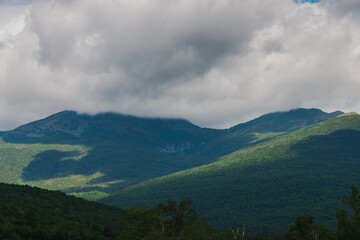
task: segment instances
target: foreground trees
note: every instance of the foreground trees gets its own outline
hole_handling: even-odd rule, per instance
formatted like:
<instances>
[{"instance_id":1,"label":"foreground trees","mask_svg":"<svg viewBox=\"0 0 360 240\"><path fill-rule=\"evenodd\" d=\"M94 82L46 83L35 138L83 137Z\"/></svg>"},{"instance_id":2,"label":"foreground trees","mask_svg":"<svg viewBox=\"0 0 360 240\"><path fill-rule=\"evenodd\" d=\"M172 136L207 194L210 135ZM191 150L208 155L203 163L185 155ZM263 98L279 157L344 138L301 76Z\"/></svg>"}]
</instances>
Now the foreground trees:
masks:
<instances>
[{"instance_id":1,"label":"foreground trees","mask_svg":"<svg viewBox=\"0 0 360 240\"><path fill-rule=\"evenodd\" d=\"M359 190L353 184L351 187L351 194L348 196L345 195L342 200L343 204L347 206L351 209L350 214L345 210L343 209L337 209L338 229L337 233L340 240L360 240L360 197Z\"/></svg>"},{"instance_id":2,"label":"foreground trees","mask_svg":"<svg viewBox=\"0 0 360 240\"><path fill-rule=\"evenodd\" d=\"M353 184L351 187L351 192L350 196L344 195L342 202L346 207L346 210L339 208L336 211L336 215L338 222L337 232L333 233L324 225L320 223L314 223L314 219L313 216L299 216L296 220L295 226L291 226L289 231L286 235L286 240L360 240L360 197L359 190Z\"/></svg>"},{"instance_id":3,"label":"foreground trees","mask_svg":"<svg viewBox=\"0 0 360 240\"><path fill-rule=\"evenodd\" d=\"M286 234L286 240L331 240L336 239L336 236L332 233L329 230L326 226L321 223L315 223L314 220L313 216L309 215L311 216L299 216L296 220L296 221L295 225L290 227L289 233Z\"/></svg>"},{"instance_id":4,"label":"foreground trees","mask_svg":"<svg viewBox=\"0 0 360 240\"><path fill-rule=\"evenodd\" d=\"M313 240L360 240L360 192L355 186L351 186L351 194L343 197L344 209L337 209L338 228L336 232L332 232L323 224L314 222L313 216L299 216L286 235L278 236L253 236L239 234L239 230L235 231L225 230L219 230L212 227L204 218L198 217L195 209L191 207L191 200L183 200L179 202L169 200L152 208L133 208L126 211L65 195L64 193L48 191L36 188L4 184L0 184L0 239L15 239L19 240L26 239L77 239L81 240L92 239L135 240L231 240Z\"/></svg>"},{"instance_id":5,"label":"foreground trees","mask_svg":"<svg viewBox=\"0 0 360 240\"><path fill-rule=\"evenodd\" d=\"M162 239L166 240L179 239L195 239L199 240L224 239L224 235L218 233L208 224L207 220L198 217L194 208L191 208L191 200L184 199L178 203L174 200L168 200L167 204L160 203L157 207L151 208L133 208L128 211L123 218L125 227L121 235L123 239L133 240L138 239L150 240L151 239Z\"/></svg>"}]
</instances>

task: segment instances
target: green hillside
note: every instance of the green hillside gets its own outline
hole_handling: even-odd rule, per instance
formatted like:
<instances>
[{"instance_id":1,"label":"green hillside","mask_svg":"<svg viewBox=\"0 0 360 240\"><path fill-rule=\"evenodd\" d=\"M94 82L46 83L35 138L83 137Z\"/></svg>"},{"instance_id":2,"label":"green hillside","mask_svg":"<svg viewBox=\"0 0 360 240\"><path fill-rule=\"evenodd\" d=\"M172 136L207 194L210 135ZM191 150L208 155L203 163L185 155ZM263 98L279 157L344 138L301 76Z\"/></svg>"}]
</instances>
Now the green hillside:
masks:
<instances>
[{"instance_id":1,"label":"green hillside","mask_svg":"<svg viewBox=\"0 0 360 240\"><path fill-rule=\"evenodd\" d=\"M24 184L54 190L58 190L88 199L96 200L107 196L119 190L145 180L161 176L213 162L219 157L271 137L277 136L293 130L337 116L342 112L326 113L318 109L295 109L287 112L270 113L253 120L228 129L219 130L199 127L186 120L176 119L141 118L132 116L112 113L105 113L92 116L71 111L66 111L58 113L41 120L30 123L8 132L0 137L0 182Z\"/></svg>"},{"instance_id":2,"label":"green hillside","mask_svg":"<svg viewBox=\"0 0 360 240\"><path fill-rule=\"evenodd\" d=\"M182 200L178 202L170 200L164 203L159 203L155 208L133 208L127 211L78 198L56 191L50 191L32 187L0 183L0 239L9 240L47 240L51 239L60 240L134 240L138 239L149 240L187 240L191 239L202 240L227 240L234 239L230 229L222 230L215 228L208 224L207 220L199 217L191 204L191 200ZM246 235L247 240L278 240L277 236L271 237L265 237Z\"/></svg>"},{"instance_id":3,"label":"green hillside","mask_svg":"<svg viewBox=\"0 0 360 240\"><path fill-rule=\"evenodd\" d=\"M0 239L101 239L118 239L124 223L119 220L124 216L125 211L112 207L107 206L66 195L60 192L54 192L32 187L4 184L0 184Z\"/></svg>"},{"instance_id":4,"label":"green hillside","mask_svg":"<svg viewBox=\"0 0 360 240\"><path fill-rule=\"evenodd\" d=\"M248 231L256 233L268 233L285 232L297 216L312 214L319 220L331 226L335 226L335 208L340 205L340 199L352 183L359 185L360 181L360 116L356 114L347 114L275 138L230 154L213 163L140 183L125 189L112 196L105 198L102 202L123 207L152 205L170 198L174 199L191 198L199 214L209 219L210 223L225 228L246 224Z\"/></svg>"},{"instance_id":5,"label":"green hillside","mask_svg":"<svg viewBox=\"0 0 360 240\"><path fill-rule=\"evenodd\" d=\"M99 172L89 175L84 175L73 173L61 172L53 178L49 179L48 178L28 181L23 178L25 169L29 166L31 162L37 159L37 157L48 153L49 161L54 157L55 153L59 153L63 154L64 158L56 158L62 163L69 161L77 160L86 155L89 149L86 147L79 145L41 144L18 144L6 143L0 137L0 182L8 183L25 184L51 190L60 190L90 199L98 199L107 195L107 193L101 189L106 189L110 185L115 183L113 182L92 183L91 181L95 180L103 176L103 174ZM58 171L58 166L50 166L47 164L43 164L37 175L46 175L52 171ZM99 190L86 191L86 188L95 188ZM79 190L83 192L78 193Z\"/></svg>"}]
</instances>

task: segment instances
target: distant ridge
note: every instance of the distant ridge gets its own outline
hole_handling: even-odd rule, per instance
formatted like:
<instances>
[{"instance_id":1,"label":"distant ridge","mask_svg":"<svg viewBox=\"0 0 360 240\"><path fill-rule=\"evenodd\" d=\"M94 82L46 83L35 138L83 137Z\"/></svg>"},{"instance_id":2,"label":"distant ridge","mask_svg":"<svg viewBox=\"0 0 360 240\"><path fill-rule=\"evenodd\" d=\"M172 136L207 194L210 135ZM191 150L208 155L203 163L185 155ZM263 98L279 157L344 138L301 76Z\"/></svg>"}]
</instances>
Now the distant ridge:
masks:
<instances>
[{"instance_id":1,"label":"distant ridge","mask_svg":"<svg viewBox=\"0 0 360 240\"><path fill-rule=\"evenodd\" d=\"M143 118L117 113L107 112L94 115L84 114L80 114L74 111L67 110L52 115L43 119L21 126L9 132L4 138L7 142L26 142L24 141L32 142L47 143L51 142L58 143L64 142L68 143L69 141L80 142L88 141L92 138L97 137L96 135L100 133L101 137L105 137L104 131L114 132L114 134L120 134L125 131L130 131L136 128L149 128L153 127L147 125L152 124L167 125L168 127L181 128L199 128L188 121L183 119L157 118ZM101 128L97 130L96 128Z\"/></svg>"},{"instance_id":2,"label":"distant ridge","mask_svg":"<svg viewBox=\"0 0 360 240\"><path fill-rule=\"evenodd\" d=\"M272 138L317 122L336 116L342 112L326 113L318 109L296 109L288 112L279 112L264 115L254 120L241 124L229 129L220 129L201 128L184 119L148 118L141 118L123 114L111 113L103 113L95 115L82 114L72 111L63 111L42 119L19 127L2 135L0 141L0 181L11 183L27 184L55 190L59 190L89 199L98 199L139 182L210 163L216 161L219 157Z\"/></svg>"},{"instance_id":3,"label":"distant ridge","mask_svg":"<svg viewBox=\"0 0 360 240\"><path fill-rule=\"evenodd\" d=\"M336 111L331 113L326 113L319 109L313 108L308 109L302 108L298 108L288 111L276 112L268 113L248 122L237 125L231 128L233 130L239 130L247 127L250 125L256 125L257 128L256 131L266 131L271 128L275 132L281 132L285 131L287 132L301 128L309 125L318 123L322 121L336 117L345 113L340 111Z\"/></svg>"},{"instance_id":4,"label":"distant ridge","mask_svg":"<svg viewBox=\"0 0 360 240\"><path fill-rule=\"evenodd\" d=\"M179 128L201 128L184 119L172 118L143 118L119 113L107 112L94 115L86 114L80 114L74 111L66 110L54 114L48 117L21 126L11 131L4 137L8 142L15 141L18 136L18 142L29 141L44 142L53 141L57 143L61 142L64 136L66 141L73 140L80 137L87 138L91 137L91 133L85 133L85 129L97 127L108 128L115 127L114 124L122 124L121 128L124 129L128 127L132 128L136 125L144 124L146 122L153 122L153 124L161 124L169 126L172 125ZM326 113L319 109L311 108L312 109L299 108L288 111L276 112L268 113L248 122L239 124L229 129L233 132L245 129L249 132L251 131L266 132L270 130L273 132L287 132L298 129L302 127L320 122L344 114L340 111L330 113ZM8 132L0 132L0 134L4 134ZM206 130L211 128L202 128ZM52 139L49 137L55 137Z\"/></svg>"}]
</instances>

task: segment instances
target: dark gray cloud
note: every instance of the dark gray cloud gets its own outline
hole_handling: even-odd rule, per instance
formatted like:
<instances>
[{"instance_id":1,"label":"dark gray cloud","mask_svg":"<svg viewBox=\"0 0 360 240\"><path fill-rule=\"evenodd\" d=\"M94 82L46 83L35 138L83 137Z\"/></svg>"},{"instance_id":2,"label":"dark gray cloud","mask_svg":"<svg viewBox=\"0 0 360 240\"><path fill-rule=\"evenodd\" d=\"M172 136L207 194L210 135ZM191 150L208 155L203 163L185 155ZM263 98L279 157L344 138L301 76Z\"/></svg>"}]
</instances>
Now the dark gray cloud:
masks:
<instances>
[{"instance_id":1,"label":"dark gray cloud","mask_svg":"<svg viewBox=\"0 0 360 240\"><path fill-rule=\"evenodd\" d=\"M156 90L159 85L165 82L188 79L205 73L229 54L240 54L255 30L265 26L270 19L275 18L270 14L265 14L265 8L259 8L260 4L254 4L244 3L251 9L245 9L242 2L236 1L226 1L222 3L217 3L210 1L200 1L193 3L186 1L156 1L131 4L122 1L107 3L79 1L69 2L63 2L59 1L51 5L40 1L34 5L31 17L32 23L31 30L38 35L40 43L40 59L43 64L55 68L72 66L86 71L91 69L97 72L108 71L115 68L123 69L127 76L135 81L129 90L143 91L145 84L147 89ZM49 18L41 13L53 11L53 17Z\"/></svg>"},{"instance_id":2,"label":"dark gray cloud","mask_svg":"<svg viewBox=\"0 0 360 240\"><path fill-rule=\"evenodd\" d=\"M29 0L0 0L0 6L14 6L25 5L29 4Z\"/></svg>"},{"instance_id":3,"label":"dark gray cloud","mask_svg":"<svg viewBox=\"0 0 360 240\"><path fill-rule=\"evenodd\" d=\"M321 4L296 4L292 1L228 0L223 1L201 0L102 1L98 0L52 1L33 0L29 4L0 21L0 40L6 47L0 48L0 128L5 129L65 109L72 109L84 112L115 111L143 116L183 117L203 126L226 127L270 111L284 110L296 107L318 107L330 111L340 109L346 111L360 111L360 96L355 89L359 89L360 30L357 1L346 0L339 2L323 0Z\"/></svg>"},{"instance_id":4,"label":"dark gray cloud","mask_svg":"<svg viewBox=\"0 0 360 240\"><path fill-rule=\"evenodd\" d=\"M359 14L360 12L360 2L356 0L343 0L336 2L337 4L338 5L334 7L340 10L344 13L346 14L349 13L354 13Z\"/></svg>"}]
</instances>

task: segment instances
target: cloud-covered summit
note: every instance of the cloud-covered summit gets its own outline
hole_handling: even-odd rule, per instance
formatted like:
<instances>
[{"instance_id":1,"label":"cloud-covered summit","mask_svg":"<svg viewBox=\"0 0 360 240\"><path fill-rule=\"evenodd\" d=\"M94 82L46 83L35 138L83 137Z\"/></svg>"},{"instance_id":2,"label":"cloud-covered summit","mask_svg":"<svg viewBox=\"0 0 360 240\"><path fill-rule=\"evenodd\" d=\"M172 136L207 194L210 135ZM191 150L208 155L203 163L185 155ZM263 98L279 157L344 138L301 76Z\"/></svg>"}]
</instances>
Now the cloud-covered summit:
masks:
<instances>
[{"instance_id":1,"label":"cloud-covered summit","mask_svg":"<svg viewBox=\"0 0 360 240\"><path fill-rule=\"evenodd\" d=\"M8 12L7 16L0 19L0 129L7 129L64 109L71 109L83 112L113 111L145 116L183 117L203 126L224 127L255 117L263 113L297 107L316 107L328 110L360 111L359 87L360 35L359 4L352 0L336 1L323 0L316 4L307 3L298 4L293 1L228 0L222 1L206 0L192 1L188 0L114 1L87 0L65 1L47 1L35 0L22 5L10 6L0 5L0 12Z\"/></svg>"}]
</instances>

